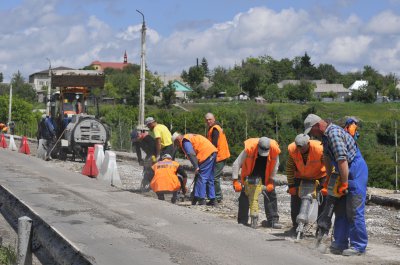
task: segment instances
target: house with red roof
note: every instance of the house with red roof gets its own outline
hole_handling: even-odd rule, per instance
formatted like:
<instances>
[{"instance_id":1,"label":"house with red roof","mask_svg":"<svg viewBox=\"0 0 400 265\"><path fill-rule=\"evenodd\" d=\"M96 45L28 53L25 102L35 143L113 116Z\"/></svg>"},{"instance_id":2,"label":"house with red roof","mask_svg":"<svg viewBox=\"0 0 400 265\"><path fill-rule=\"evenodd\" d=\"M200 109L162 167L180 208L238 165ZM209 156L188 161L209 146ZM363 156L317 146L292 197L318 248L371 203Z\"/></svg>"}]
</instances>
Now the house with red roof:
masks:
<instances>
[{"instance_id":1,"label":"house with red roof","mask_svg":"<svg viewBox=\"0 0 400 265\"><path fill-rule=\"evenodd\" d=\"M124 61L122 62L109 62L93 61L90 65L96 70L103 71L107 68L117 69L122 70L125 66L129 65L128 64L127 54L125 50L124 57Z\"/></svg>"}]
</instances>

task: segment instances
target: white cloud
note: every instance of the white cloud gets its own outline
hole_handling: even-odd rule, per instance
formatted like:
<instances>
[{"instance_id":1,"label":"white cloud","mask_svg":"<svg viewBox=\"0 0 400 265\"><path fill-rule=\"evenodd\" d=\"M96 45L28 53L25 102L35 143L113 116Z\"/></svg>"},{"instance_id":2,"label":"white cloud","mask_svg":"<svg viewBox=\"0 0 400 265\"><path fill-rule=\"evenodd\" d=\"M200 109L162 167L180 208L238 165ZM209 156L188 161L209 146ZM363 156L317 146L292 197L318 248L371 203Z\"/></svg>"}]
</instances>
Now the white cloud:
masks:
<instances>
[{"instance_id":1,"label":"white cloud","mask_svg":"<svg viewBox=\"0 0 400 265\"><path fill-rule=\"evenodd\" d=\"M397 15L392 12L394 11L389 10L380 13L372 18L372 20L367 24L366 29L371 32L379 34L399 34L400 32L400 16Z\"/></svg>"},{"instance_id":2,"label":"white cloud","mask_svg":"<svg viewBox=\"0 0 400 265\"><path fill-rule=\"evenodd\" d=\"M371 37L362 35L357 37L348 36L335 38L328 48L326 57L331 59L332 61L340 63L353 63L360 60L363 56L367 57L368 56L367 52L372 39Z\"/></svg>"}]
</instances>

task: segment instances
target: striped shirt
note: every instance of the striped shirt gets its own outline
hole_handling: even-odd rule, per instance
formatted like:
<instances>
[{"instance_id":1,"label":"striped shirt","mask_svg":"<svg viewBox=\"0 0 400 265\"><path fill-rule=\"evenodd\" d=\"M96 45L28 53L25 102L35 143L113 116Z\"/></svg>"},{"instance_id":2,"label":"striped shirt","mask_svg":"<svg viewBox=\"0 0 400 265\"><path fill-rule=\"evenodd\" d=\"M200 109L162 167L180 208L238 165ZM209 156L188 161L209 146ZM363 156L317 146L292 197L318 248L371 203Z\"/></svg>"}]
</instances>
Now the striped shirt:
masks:
<instances>
[{"instance_id":1,"label":"striped shirt","mask_svg":"<svg viewBox=\"0 0 400 265\"><path fill-rule=\"evenodd\" d=\"M330 124L327 128L322 138L322 141L324 149L324 155L328 155L332 161L336 161L337 162L341 160L347 160L348 163L351 163L355 157L358 148L355 141L352 136L348 133L342 128L334 124Z\"/></svg>"}]
</instances>

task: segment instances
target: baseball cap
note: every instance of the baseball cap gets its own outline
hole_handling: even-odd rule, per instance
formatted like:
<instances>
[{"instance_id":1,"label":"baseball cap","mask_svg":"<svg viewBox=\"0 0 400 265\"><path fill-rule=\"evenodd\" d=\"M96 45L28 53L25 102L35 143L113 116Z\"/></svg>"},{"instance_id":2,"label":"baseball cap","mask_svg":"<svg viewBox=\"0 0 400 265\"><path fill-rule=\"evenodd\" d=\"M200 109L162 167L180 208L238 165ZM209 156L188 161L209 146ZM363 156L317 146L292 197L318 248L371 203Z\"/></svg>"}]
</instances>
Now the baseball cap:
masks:
<instances>
[{"instance_id":1,"label":"baseball cap","mask_svg":"<svg viewBox=\"0 0 400 265\"><path fill-rule=\"evenodd\" d=\"M270 143L270 139L267 137L262 137L259 139L258 146L258 152L259 156L267 156L269 155Z\"/></svg>"},{"instance_id":2,"label":"baseball cap","mask_svg":"<svg viewBox=\"0 0 400 265\"><path fill-rule=\"evenodd\" d=\"M174 132L172 136L172 142L175 142L176 138L181 134L178 132Z\"/></svg>"},{"instance_id":3,"label":"baseball cap","mask_svg":"<svg viewBox=\"0 0 400 265\"><path fill-rule=\"evenodd\" d=\"M155 120L153 117L148 117L144 120L146 121L144 122L146 126L147 126L152 123L156 121Z\"/></svg>"},{"instance_id":4,"label":"baseball cap","mask_svg":"<svg viewBox=\"0 0 400 265\"><path fill-rule=\"evenodd\" d=\"M305 129L304 134L308 134L311 130L312 127L320 121L323 120L320 117L314 114L309 114L304 121L304 125Z\"/></svg>"},{"instance_id":5,"label":"baseball cap","mask_svg":"<svg viewBox=\"0 0 400 265\"><path fill-rule=\"evenodd\" d=\"M307 144L308 144L310 137L306 134L300 133L302 134L297 135L295 138L295 142L296 146L300 146L301 147Z\"/></svg>"},{"instance_id":6,"label":"baseball cap","mask_svg":"<svg viewBox=\"0 0 400 265\"><path fill-rule=\"evenodd\" d=\"M164 154L161 159L163 160L166 159L172 159L172 156L169 154Z\"/></svg>"}]
</instances>

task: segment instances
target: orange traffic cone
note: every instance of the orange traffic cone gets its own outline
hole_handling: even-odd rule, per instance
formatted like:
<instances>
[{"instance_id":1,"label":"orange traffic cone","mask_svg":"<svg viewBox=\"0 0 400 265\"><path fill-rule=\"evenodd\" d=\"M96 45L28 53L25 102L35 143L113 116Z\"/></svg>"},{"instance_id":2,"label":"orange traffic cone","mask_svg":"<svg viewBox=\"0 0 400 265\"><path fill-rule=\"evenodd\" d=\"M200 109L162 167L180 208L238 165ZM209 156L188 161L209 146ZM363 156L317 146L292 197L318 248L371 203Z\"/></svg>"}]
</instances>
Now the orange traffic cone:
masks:
<instances>
[{"instance_id":1,"label":"orange traffic cone","mask_svg":"<svg viewBox=\"0 0 400 265\"><path fill-rule=\"evenodd\" d=\"M23 136L21 143L21 145L19 149L19 152L22 153L29 155L30 153L30 148L27 141L27 137L25 136Z\"/></svg>"},{"instance_id":2,"label":"orange traffic cone","mask_svg":"<svg viewBox=\"0 0 400 265\"><path fill-rule=\"evenodd\" d=\"M87 176L90 177L97 177L97 176L99 173L98 169L96 165L96 162L94 158L94 147L88 147L88 153L85 165L84 166L82 172L82 174Z\"/></svg>"},{"instance_id":3,"label":"orange traffic cone","mask_svg":"<svg viewBox=\"0 0 400 265\"><path fill-rule=\"evenodd\" d=\"M0 147L5 148L9 147L8 146L6 141L5 138L4 134L2 132L1 136Z\"/></svg>"}]
</instances>

